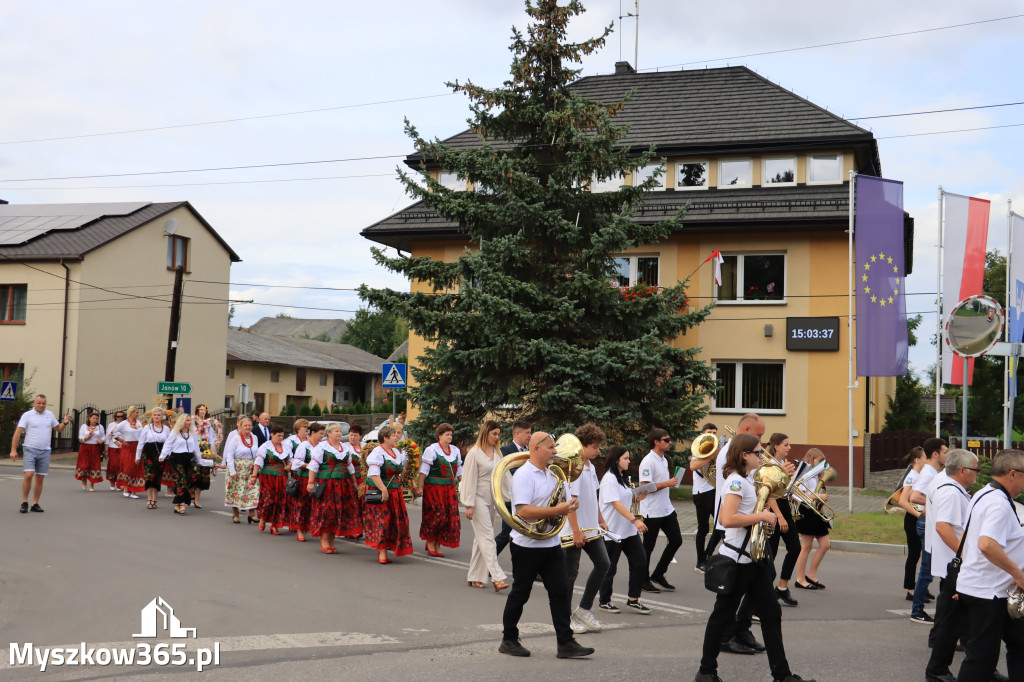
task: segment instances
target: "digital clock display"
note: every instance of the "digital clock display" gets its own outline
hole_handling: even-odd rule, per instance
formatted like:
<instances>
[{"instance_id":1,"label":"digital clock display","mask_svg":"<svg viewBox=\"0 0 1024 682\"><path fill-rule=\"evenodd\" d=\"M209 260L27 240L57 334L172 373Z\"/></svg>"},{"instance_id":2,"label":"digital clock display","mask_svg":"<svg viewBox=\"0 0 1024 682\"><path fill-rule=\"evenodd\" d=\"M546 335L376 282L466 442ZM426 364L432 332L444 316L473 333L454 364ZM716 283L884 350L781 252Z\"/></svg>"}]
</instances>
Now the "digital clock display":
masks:
<instances>
[{"instance_id":1,"label":"digital clock display","mask_svg":"<svg viewBox=\"0 0 1024 682\"><path fill-rule=\"evenodd\" d=\"M787 324L786 349L796 351L838 351L840 347L839 336L839 317L788 317Z\"/></svg>"}]
</instances>

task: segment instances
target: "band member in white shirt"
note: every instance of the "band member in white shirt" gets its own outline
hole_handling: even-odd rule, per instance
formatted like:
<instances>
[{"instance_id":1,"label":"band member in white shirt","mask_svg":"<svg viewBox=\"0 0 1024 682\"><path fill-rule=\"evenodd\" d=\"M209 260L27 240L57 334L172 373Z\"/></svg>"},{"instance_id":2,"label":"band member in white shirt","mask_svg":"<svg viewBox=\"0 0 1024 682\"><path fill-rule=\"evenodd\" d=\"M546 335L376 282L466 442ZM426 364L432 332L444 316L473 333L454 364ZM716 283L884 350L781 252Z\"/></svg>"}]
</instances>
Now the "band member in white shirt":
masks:
<instances>
[{"instance_id":1,"label":"band member in white shirt","mask_svg":"<svg viewBox=\"0 0 1024 682\"><path fill-rule=\"evenodd\" d=\"M957 679L964 682L986 681L990 679L997 666L1000 640L1006 643L1007 676L1012 680L1024 680L1024 619L1014 619L1009 616L1007 605L1008 590L1024 588L1024 532L1011 499L1024 492L1024 450L1002 450L993 459L991 470L992 482L976 493L969 509L961 566L957 582L957 598L967 616L966 656L961 666Z\"/></svg>"},{"instance_id":2,"label":"band member in white shirt","mask_svg":"<svg viewBox=\"0 0 1024 682\"><path fill-rule=\"evenodd\" d=\"M610 567L609 557L604 543L600 538L600 530L609 530L598 504L598 492L600 484L593 462L606 438L605 432L594 424L583 424L574 433L583 446L583 469L580 475L570 486L571 496L579 502L579 508L568 515L567 523L572 532L573 546L565 550L568 578L568 586L571 591L578 575L581 553L585 551L593 564L593 568L586 582L583 594L578 606L571 614L570 624L574 633L581 634L588 631L599 632L603 628L592 612L594 601Z\"/></svg>"},{"instance_id":3,"label":"band member in white shirt","mask_svg":"<svg viewBox=\"0 0 1024 682\"><path fill-rule=\"evenodd\" d=\"M549 606L558 643L557 658L575 658L592 654L595 649L581 646L574 638L570 625L570 591L567 585L566 564L558 533L545 540L529 538L513 528L510 551L513 565L513 586L509 593L503 615L503 639L498 651L504 654L523 657L531 654L520 642L518 624L531 593L535 578L539 575L548 594ZM563 516L578 509L580 503L563 490L563 501L553 506L548 505L560 481L546 468L553 462L557 449L553 437L548 433L541 431L533 434L530 440L530 459L512 475L511 496L513 510L522 520L533 521Z\"/></svg>"},{"instance_id":4,"label":"band member in white shirt","mask_svg":"<svg viewBox=\"0 0 1024 682\"><path fill-rule=\"evenodd\" d=\"M709 550L707 540L710 528L710 521L713 517L715 512L715 488L707 479L705 474L711 461L692 458L689 468L692 472L692 496L697 516L697 530L695 539L697 556L695 569L696 573L704 573L706 559L714 548L713 544ZM709 421L701 429L701 435L706 434L717 435L717 426Z\"/></svg>"},{"instance_id":5,"label":"band member in white shirt","mask_svg":"<svg viewBox=\"0 0 1024 682\"><path fill-rule=\"evenodd\" d=\"M898 488L900 494L897 500L899 505L905 512L903 525L907 544L907 558L905 562L904 579L904 587L907 601L913 601L913 594L916 586L917 566L922 550L922 540L917 534L916 525L917 519L921 513L911 505L910 498L914 486L927 459L922 446L916 446L904 457L904 461L910 464Z\"/></svg>"},{"instance_id":6,"label":"band member in white shirt","mask_svg":"<svg viewBox=\"0 0 1024 682\"><path fill-rule=\"evenodd\" d=\"M924 544L926 515L926 494L932 479L944 466L947 449L946 442L940 438L930 438L925 441L923 446L928 459L912 491L909 502L924 507L924 512L917 520L917 531L923 545L922 556L918 578L916 584L910 618L915 623L931 623L934 619L924 611L925 602L932 600L928 590L932 580L931 569L931 554Z\"/></svg>"},{"instance_id":7,"label":"band member in white shirt","mask_svg":"<svg viewBox=\"0 0 1024 682\"><path fill-rule=\"evenodd\" d=\"M669 489L677 486L677 479L671 476L666 455L672 446L672 439L666 430L654 427L647 435L647 441L651 449L639 464L639 480L641 484L651 482L656 485L656 491L650 493L641 503L640 509L648 529L643 542L648 564L648 578L643 587L648 592L672 591L676 587L667 581L665 574L676 552L683 545L676 512L671 502ZM666 536L667 544L654 569L650 571L650 564L659 530Z\"/></svg>"},{"instance_id":8,"label":"band member in white shirt","mask_svg":"<svg viewBox=\"0 0 1024 682\"><path fill-rule=\"evenodd\" d=\"M605 543L609 555L610 567L601 588L599 608L602 612L617 613L621 611L611 602L613 582L619 557L624 554L628 563L627 610L644 615L650 615L650 609L639 601L641 586L646 577L646 559L640 534L647 530L642 518L632 513L634 496L628 475L631 458L630 452L624 446L612 446L605 463L605 474L601 480L600 497L602 513L610 529L619 539L606 538ZM639 502L646 496L646 492L635 496Z\"/></svg>"}]
</instances>

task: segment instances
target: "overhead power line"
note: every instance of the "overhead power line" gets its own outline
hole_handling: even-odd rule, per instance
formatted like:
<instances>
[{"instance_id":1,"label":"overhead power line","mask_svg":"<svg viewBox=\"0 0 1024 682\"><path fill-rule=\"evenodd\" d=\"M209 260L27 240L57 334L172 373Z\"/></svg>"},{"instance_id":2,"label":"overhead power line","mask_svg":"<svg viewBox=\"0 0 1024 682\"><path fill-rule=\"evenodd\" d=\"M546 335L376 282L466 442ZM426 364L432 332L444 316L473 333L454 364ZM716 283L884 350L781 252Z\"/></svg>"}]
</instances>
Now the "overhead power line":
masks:
<instances>
[{"instance_id":1,"label":"overhead power line","mask_svg":"<svg viewBox=\"0 0 1024 682\"><path fill-rule=\"evenodd\" d=\"M847 120L864 120L899 117L923 115L964 111L985 109L1024 105L1024 102L1013 102L1006 103L960 107L934 110L871 116L853 117L843 117Z\"/></svg>"}]
</instances>

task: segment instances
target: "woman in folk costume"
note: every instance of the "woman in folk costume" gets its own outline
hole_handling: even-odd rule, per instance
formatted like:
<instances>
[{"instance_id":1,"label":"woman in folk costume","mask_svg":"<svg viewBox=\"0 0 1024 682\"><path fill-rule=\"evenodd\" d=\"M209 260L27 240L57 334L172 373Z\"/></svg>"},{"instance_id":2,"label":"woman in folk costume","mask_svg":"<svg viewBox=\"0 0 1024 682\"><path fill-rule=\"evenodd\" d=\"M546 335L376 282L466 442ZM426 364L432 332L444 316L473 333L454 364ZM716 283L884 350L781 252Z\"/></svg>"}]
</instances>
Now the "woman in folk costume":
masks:
<instances>
[{"instance_id":1,"label":"woman in folk costume","mask_svg":"<svg viewBox=\"0 0 1024 682\"><path fill-rule=\"evenodd\" d=\"M121 489L125 497L138 498L137 493L145 490L145 471L141 461L136 458L139 437L144 425L139 419L139 409L131 405L126 412L127 418L119 423L115 431L115 438L120 450L121 467L118 476L117 487Z\"/></svg>"},{"instance_id":2,"label":"woman in folk costume","mask_svg":"<svg viewBox=\"0 0 1024 682\"><path fill-rule=\"evenodd\" d=\"M451 444L455 430L449 423L442 423L436 429L437 442L428 447L423 453L415 494L423 496L420 536L426 543L426 550L430 556L443 556L441 545L452 548L459 547L461 528L457 481L463 472L459 449Z\"/></svg>"},{"instance_id":3,"label":"woman in folk costume","mask_svg":"<svg viewBox=\"0 0 1024 682\"><path fill-rule=\"evenodd\" d=\"M303 417L293 422L293 434L284 439L283 443L285 448L286 455L290 458L293 456L300 445L308 440L309 432L309 421Z\"/></svg>"},{"instance_id":4,"label":"woman in folk costume","mask_svg":"<svg viewBox=\"0 0 1024 682\"><path fill-rule=\"evenodd\" d=\"M259 519L259 529L261 533L269 522L271 535L281 535L278 529L286 524L286 499L285 488L290 469L290 454L284 444L284 428L278 425L271 425L270 430L271 438L259 447L250 478L255 485L258 476L260 496L256 514Z\"/></svg>"},{"instance_id":5,"label":"woman in folk costume","mask_svg":"<svg viewBox=\"0 0 1024 682\"><path fill-rule=\"evenodd\" d=\"M363 521L360 513L354 481L355 469L351 454L342 447L341 425L335 423L325 427L326 440L320 442L313 450L308 465L307 493L312 493L317 483L321 483L326 487L320 498L313 497L311 504L311 515L310 528L313 536L321 538L321 551L326 554L338 554L334 541L336 536L357 537L363 532Z\"/></svg>"},{"instance_id":6,"label":"woman in folk costume","mask_svg":"<svg viewBox=\"0 0 1024 682\"><path fill-rule=\"evenodd\" d=\"M290 529L296 531L298 541L305 542L306 538L305 534L311 531L311 507L312 499L307 489L308 467L313 450L319 445L324 434L324 425L315 423L308 427L308 438L297 445L291 459L292 476L299 481L298 495L294 497L288 496L286 500L288 524Z\"/></svg>"},{"instance_id":7,"label":"woman in folk costume","mask_svg":"<svg viewBox=\"0 0 1024 682\"><path fill-rule=\"evenodd\" d=\"M390 550L398 557L413 553L409 525L409 521L402 489L402 477L406 459L405 452L396 448L397 434L395 427L385 425L377 432L381 443L366 457L367 471L367 491L374 487L381 491L381 503L365 503L363 509L365 544L378 550L378 563L383 564L393 563L386 553Z\"/></svg>"},{"instance_id":8,"label":"woman in folk costume","mask_svg":"<svg viewBox=\"0 0 1024 682\"><path fill-rule=\"evenodd\" d=\"M163 469L160 478L160 485L164 488L166 497L173 497L174 481L171 461L168 459L163 462ZM173 428L179 415L177 410L166 409L163 418L164 423L168 425L168 428Z\"/></svg>"},{"instance_id":9,"label":"woman in folk costume","mask_svg":"<svg viewBox=\"0 0 1024 682\"><path fill-rule=\"evenodd\" d=\"M114 420L106 429L105 445L107 461L106 472L106 476L111 490L117 490L118 476L121 470L122 465L121 460L121 452L116 435L116 430L119 425L125 418L125 413L122 411L117 411L114 415Z\"/></svg>"},{"instance_id":10,"label":"woman in folk costume","mask_svg":"<svg viewBox=\"0 0 1024 682\"><path fill-rule=\"evenodd\" d=\"M212 460L204 459L199 444L200 434L194 430L192 417L184 411L176 420L170 434L161 449L160 458L162 462L171 462L173 476L174 514L185 515L185 509L192 500L191 491L195 486L199 468L203 466L213 466Z\"/></svg>"},{"instance_id":11,"label":"woman in folk costume","mask_svg":"<svg viewBox=\"0 0 1024 682\"><path fill-rule=\"evenodd\" d=\"M228 474L226 478L225 505L232 508L232 523L240 523L239 510L248 511L248 524L255 523L255 513L259 500L259 481L254 482L251 477L254 466L254 461L259 448L252 432L253 424L251 418L242 415L238 422L238 430L228 437L225 445L224 460Z\"/></svg>"},{"instance_id":12,"label":"woman in folk costume","mask_svg":"<svg viewBox=\"0 0 1024 682\"><path fill-rule=\"evenodd\" d=\"M199 448L204 458L211 462L210 466L200 465L197 469L195 480L195 487L191 492L195 509L202 509L199 503L202 491L209 490L214 469L216 462L221 460L217 452L222 439L223 428L218 420L210 416L206 404L199 404L195 410L195 415L192 420L192 429L199 440Z\"/></svg>"},{"instance_id":13,"label":"woman in folk costume","mask_svg":"<svg viewBox=\"0 0 1024 682\"><path fill-rule=\"evenodd\" d=\"M87 423L81 426L79 430L80 447L75 470L75 478L80 481L83 490L94 491L94 484L103 481L103 474L101 466L101 447L105 437L104 427L99 422L99 413L93 412L87 417Z\"/></svg>"},{"instance_id":14,"label":"woman in folk costume","mask_svg":"<svg viewBox=\"0 0 1024 682\"><path fill-rule=\"evenodd\" d=\"M350 455L352 459L355 472L354 482L357 493L357 500L360 510L360 514L362 517L363 502L363 497L360 491L364 491L365 487L365 481L364 477L365 471L363 465L364 447L361 441L363 434L363 428L358 424L351 424L347 438L347 442L342 446Z\"/></svg>"},{"instance_id":15,"label":"woman in folk costume","mask_svg":"<svg viewBox=\"0 0 1024 682\"><path fill-rule=\"evenodd\" d=\"M164 443L170 434L171 427L164 423L165 409L156 405L149 413L150 422L140 430L138 445L135 455L136 461L141 461L143 465L145 474L145 489L147 497L147 509L156 509L158 495L161 485L165 467L164 462L160 458L160 453Z\"/></svg>"}]
</instances>

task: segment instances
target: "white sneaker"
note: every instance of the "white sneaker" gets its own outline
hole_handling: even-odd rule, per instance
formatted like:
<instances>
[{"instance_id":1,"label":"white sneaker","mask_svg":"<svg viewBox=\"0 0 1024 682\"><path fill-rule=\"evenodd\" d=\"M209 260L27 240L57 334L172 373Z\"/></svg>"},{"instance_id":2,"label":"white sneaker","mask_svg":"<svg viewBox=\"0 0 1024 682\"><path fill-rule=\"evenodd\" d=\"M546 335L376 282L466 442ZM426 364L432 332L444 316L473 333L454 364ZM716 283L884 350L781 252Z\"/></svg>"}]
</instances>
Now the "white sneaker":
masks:
<instances>
[{"instance_id":1,"label":"white sneaker","mask_svg":"<svg viewBox=\"0 0 1024 682\"><path fill-rule=\"evenodd\" d=\"M115 491L119 489L116 486L112 485L110 485L110 489L111 491Z\"/></svg>"},{"instance_id":2,"label":"white sneaker","mask_svg":"<svg viewBox=\"0 0 1024 682\"><path fill-rule=\"evenodd\" d=\"M123 491L123 496L127 498L130 497L130 493L126 491L124 493Z\"/></svg>"},{"instance_id":3,"label":"white sneaker","mask_svg":"<svg viewBox=\"0 0 1024 682\"><path fill-rule=\"evenodd\" d=\"M572 615L585 626L586 630L593 632L599 632L602 630L602 626L596 618L591 610L586 610L581 607L577 607L573 612Z\"/></svg>"},{"instance_id":4,"label":"white sneaker","mask_svg":"<svg viewBox=\"0 0 1024 682\"><path fill-rule=\"evenodd\" d=\"M139 496L134 494L130 494L132 495L129 495L130 499L139 499Z\"/></svg>"},{"instance_id":5,"label":"white sneaker","mask_svg":"<svg viewBox=\"0 0 1024 682\"><path fill-rule=\"evenodd\" d=\"M588 629L586 625L576 617L575 613L572 613L570 620L570 626L574 634L582 634L587 633Z\"/></svg>"}]
</instances>

